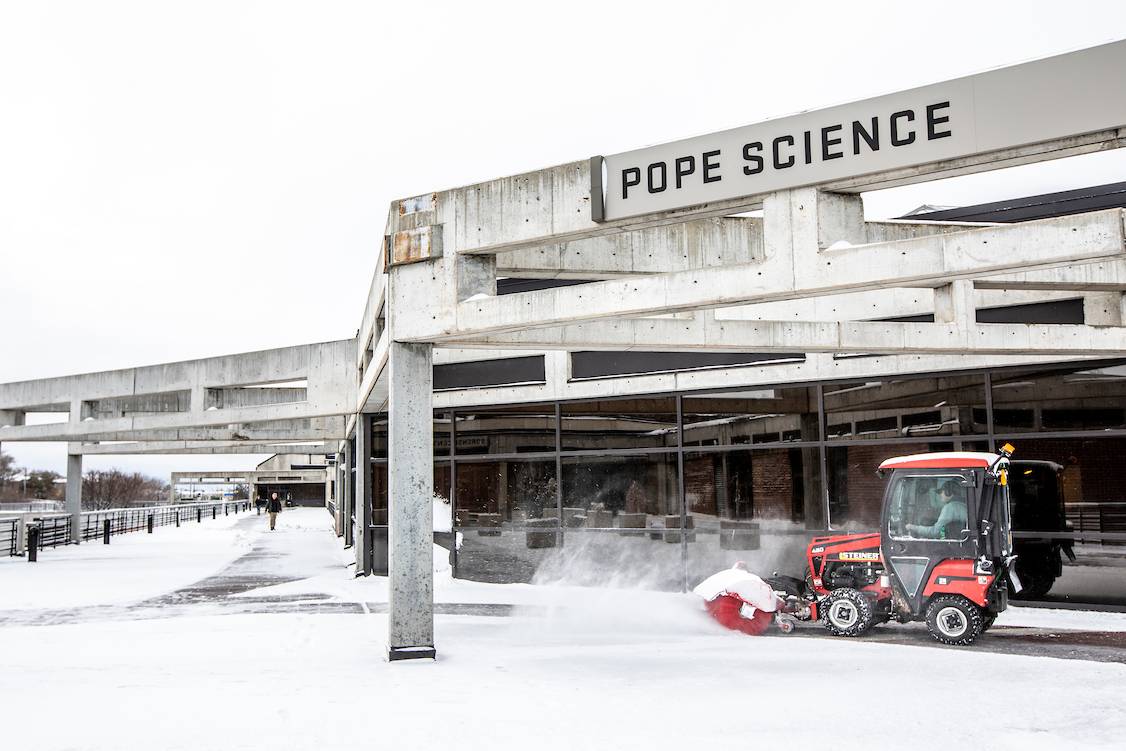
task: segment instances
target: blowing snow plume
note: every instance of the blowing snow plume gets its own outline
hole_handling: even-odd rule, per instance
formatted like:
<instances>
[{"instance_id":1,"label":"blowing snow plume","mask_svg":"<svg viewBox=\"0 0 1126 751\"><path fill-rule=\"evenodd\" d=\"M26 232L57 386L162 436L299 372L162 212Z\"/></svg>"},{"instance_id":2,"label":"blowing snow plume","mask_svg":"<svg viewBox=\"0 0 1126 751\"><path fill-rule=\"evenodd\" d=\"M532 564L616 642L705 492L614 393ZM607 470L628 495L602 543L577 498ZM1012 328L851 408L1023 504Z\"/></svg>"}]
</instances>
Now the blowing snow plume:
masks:
<instances>
[{"instance_id":1,"label":"blowing snow plume","mask_svg":"<svg viewBox=\"0 0 1126 751\"><path fill-rule=\"evenodd\" d=\"M534 584L552 588L545 620L536 632L589 640L602 643L660 639L710 630L713 626L699 597L684 591L741 560L749 570L764 578L776 571L802 576L802 552L807 532L798 525L782 521L762 522L762 544L753 550L730 550L719 547L717 522L710 528L706 519L693 530L565 531L562 545L545 558L531 579Z\"/></svg>"}]
</instances>

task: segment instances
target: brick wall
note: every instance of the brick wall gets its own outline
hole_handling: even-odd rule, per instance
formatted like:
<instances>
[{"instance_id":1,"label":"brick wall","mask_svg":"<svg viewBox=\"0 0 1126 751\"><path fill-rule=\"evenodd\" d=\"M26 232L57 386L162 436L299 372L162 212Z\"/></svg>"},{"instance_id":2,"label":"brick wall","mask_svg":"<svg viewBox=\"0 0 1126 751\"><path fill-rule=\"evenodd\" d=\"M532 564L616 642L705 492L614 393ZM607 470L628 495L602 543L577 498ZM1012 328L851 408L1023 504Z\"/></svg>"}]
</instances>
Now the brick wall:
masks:
<instances>
[{"instance_id":1,"label":"brick wall","mask_svg":"<svg viewBox=\"0 0 1126 751\"><path fill-rule=\"evenodd\" d=\"M754 508L754 518L759 519L790 519L792 512L793 487L794 483L788 449L756 451L752 453L752 473Z\"/></svg>"},{"instance_id":2,"label":"brick wall","mask_svg":"<svg viewBox=\"0 0 1126 751\"><path fill-rule=\"evenodd\" d=\"M911 452L903 446L878 446L848 446L847 451L847 494L849 511L847 520L860 525L873 528L878 527L886 481L877 476L876 471L881 462L890 457Z\"/></svg>"}]
</instances>

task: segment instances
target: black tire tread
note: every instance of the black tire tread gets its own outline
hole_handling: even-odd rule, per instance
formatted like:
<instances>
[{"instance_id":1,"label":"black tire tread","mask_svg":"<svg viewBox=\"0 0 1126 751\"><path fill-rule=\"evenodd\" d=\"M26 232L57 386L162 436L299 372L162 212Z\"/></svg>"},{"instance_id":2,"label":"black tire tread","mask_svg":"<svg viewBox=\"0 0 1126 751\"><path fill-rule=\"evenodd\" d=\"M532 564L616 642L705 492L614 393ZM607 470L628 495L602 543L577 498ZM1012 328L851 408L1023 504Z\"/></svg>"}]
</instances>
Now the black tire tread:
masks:
<instances>
[{"instance_id":1,"label":"black tire tread","mask_svg":"<svg viewBox=\"0 0 1126 751\"><path fill-rule=\"evenodd\" d=\"M933 638L940 643L957 646L967 646L973 643L976 639L985 629L985 618L980 608L961 595L941 595L936 597L931 601L926 610L926 621L928 630ZM938 612L945 607L952 605L958 607L967 617L969 626L965 634L957 639L951 639L942 634L936 624Z\"/></svg>"},{"instance_id":2,"label":"black tire tread","mask_svg":"<svg viewBox=\"0 0 1126 751\"><path fill-rule=\"evenodd\" d=\"M875 618L873 606L868 597L858 590L850 588L833 589L828 596L822 600L819 606L821 622L833 636L854 637L864 635L874 624ZM843 599L848 600L857 610L860 615L855 625L846 629L837 628L829 619L829 611L834 602Z\"/></svg>"}]
</instances>

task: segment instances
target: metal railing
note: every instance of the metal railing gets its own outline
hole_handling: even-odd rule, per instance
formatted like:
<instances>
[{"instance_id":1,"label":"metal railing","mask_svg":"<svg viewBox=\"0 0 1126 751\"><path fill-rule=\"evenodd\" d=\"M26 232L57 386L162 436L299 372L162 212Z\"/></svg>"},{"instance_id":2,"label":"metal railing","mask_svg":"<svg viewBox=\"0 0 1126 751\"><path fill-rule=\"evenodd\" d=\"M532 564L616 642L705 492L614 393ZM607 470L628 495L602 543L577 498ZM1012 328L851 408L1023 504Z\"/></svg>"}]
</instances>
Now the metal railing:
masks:
<instances>
[{"instance_id":1,"label":"metal railing","mask_svg":"<svg viewBox=\"0 0 1126 751\"><path fill-rule=\"evenodd\" d=\"M252 507L249 500L122 508L82 512L80 516L79 533L81 542L106 538L107 532L110 536L152 529L156 527L192 523L247 511ZM71 518L68 514L24 514L19 516L0 518L0 555L17 555L23 546L21 538L27 525L34 524L39 530L37 546L39 550L72 543Z\"/></svg>"},{"instance_id":2,"label":"metal railing","mask_svg":"<svg viewBox=\"0 0 1126 751\"><path fill-rule=\"evenodd\" d=\"M17 552L17 545L20 526L19 518L8 518L0 519L0 556L14 556Z\"/></svg>"},{"instance_id":3,"label":"metal railing","mask_svg":"<svg viewBox=\"0 0 1126 751\"><path fill-rule=\"evenodd\" d=\"M1066 517L1077 542L1098 542L1106 545L1109 540L1113 544L1123 544L1113 539L1126 533L1126 502L1069 502L1065 504ZM1091 533L1091 539L1082 538L1083 533Z\"/></svg>"}]
</instances>

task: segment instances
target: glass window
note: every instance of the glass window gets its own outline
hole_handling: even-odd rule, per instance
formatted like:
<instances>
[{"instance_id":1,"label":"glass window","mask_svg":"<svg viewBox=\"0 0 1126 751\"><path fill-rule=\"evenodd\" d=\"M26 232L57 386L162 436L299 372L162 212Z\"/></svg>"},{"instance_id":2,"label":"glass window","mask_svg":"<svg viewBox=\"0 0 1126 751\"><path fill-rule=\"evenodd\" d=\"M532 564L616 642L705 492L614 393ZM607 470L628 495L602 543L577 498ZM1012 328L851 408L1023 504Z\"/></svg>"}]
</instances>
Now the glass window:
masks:
<instances>
[{"instance_id":1,"label":"glass window","mask_svg":"<svg viewBox=\"0 0 1126 751\"><path fill-rule=\"evenodd\" d=\"M456 499L456 520L459 525L471 527L483 526L488 527L506 524L523 525L527 520L558 519L556 495L555 460L458 461L456 467L457 488Z\"/></svg>"},{"instance_id":2,"label":"glass window","mask_svg":"<svg viewBox=\"0 0 1126 751\"><path fill-rule=\"evenodd\" d=\"M562 450L587 451L613 449L664 448L677 446L677 422L675 397L640 398L609 399L593 401L565 403L561 406L562 422Z\"/></svg>"},{"instance_id":3,"label":"glass window","mask_svg":"<svg viewBox=\"0 0 1126 751\"><path fill-rule=\"evenodd\" d=\"M883 461L891 457L938 451L952 451L958 448L954 442L914 442L891 443L862 443L829 447L826 453L828 480L829 523L832 529L875 530L879 528L882 503L886 481L878 476L877 471Z\"/></svg>"},{"instance_id":4,"label":"glass window","mask_svg":"<svg viewBox=\"0 0 1126 751\"><path fill-rule=\"evenodd\" d=\"M1088 364L1077 364L1068 368L1015 369L995 372L992 376L992 386L994 410L994 429L997 433L1056 432L1091 430L1126 429L1126 363L1092 367Z\"/></svg>"},{"instance_id":5,"label":"glass window","mask_svg":"<svg viewBox=\"0 0 1126 751\"><path fill-rule=\"evenodd\" d=\"M488 407L456 411L457 456L531 453L550 453L555 451L555 405L551 403L505 407Z\"/></svg>"},{"instance_id":6,"label":"glass window","mask_svg":"<svg viewBox=\"0 0 1126 751\"><path fill-rule=\"evenodd\" d=\"M817 449L793 447L701 452L687 451L684 459L686 500L689 514L697 517L697 527L709 521L729 521L749 520L805 523L807 505L818 507Z\"/></svg>"},{"instance_id":7,"label":"glass window","mask_svg":"<svg viewBox=\"0 0 1126 751\"><path fill-rule=\"evenodd\" d=\"M683 398L684 430L684 446L736 445L809 441L818 441L816 392L814 388L798 387L794 388L770 388L731 392L719 392L689 395Z\"/></svg>"},{"instance_id":8,"label":"glass window","mask_svg":"<svg viewBox=\"0 0 1126 751\"><path fill-rule=\"evenodd\" d=\"M373 415L372 424L371 456L382 460L388 458L388 419L385 413ZM436 413L433 422L433 450L435 456L445 456L449 454L450 442L450 422L449 415L445 413Z\"/></svg>"},{"instance_id":9,"label":"glass window","mask_svg":"<svg viewBox=\"0 0 1126 751\"><path fill-rule=\"evenodd\" d=\"M925 438L931 436L984 435L987 431L985 407L984 376L970 375L918 378L893 378L843 384L829 384L823 389L826 419L826 440Z\"/></svg>"},{"instance_id":10,"label":"glass window","mask_svg":"<svg viewBox=\"0 0 1126 751\"><path fill-rule=\"evenodd\" d=\"M591 528L628 528L663 527L680 523L680 505L676 455L671 453L615 456L599 455L565 457L563 461L563 521L565 526Z\"/></svg>"},{"instance_id":11,"label":"glass window","mask_svg":"<svg viewBox=\"0 0 1126 751\"><path fill-rule=\"evenodd\" d=\"M800 574L804 569L803 556L810 534L806 529L822 529L818 452L816 447L779 447L725 451L686 452L684 461L686 501L694 532L688 542L686 568L690 587L707 577L741 560L753 571L765 575L775 571Z\"/></svg>"},{"instance_id":12,"label":"glass window","mask_svg":"<svg viewBox=\"0 0 1126 751\"><path fill-rule=\"evenodd\" d=\"M456 565L455 574L458 578L497 583L527 583L532 581L537 571L547 558L561 549L561 536L554 527L546 531L534 529L518 529L508 526L496 529L480 529L462 532L461 545L455 557Z\"/></svg>"},{"instance_id":13,"label":"glass window","mask_svg":"<svg viewBox=\"0 0 1126 751\"><path fill-rule=\"evenodd\" d=\"M908 540L946 540L958 542L968 533L968 502L972 479L956 473L948 474L929 474L898 476L891 490L888 520L889 533L893 539Z\"/></svg>"}]
</instances>

